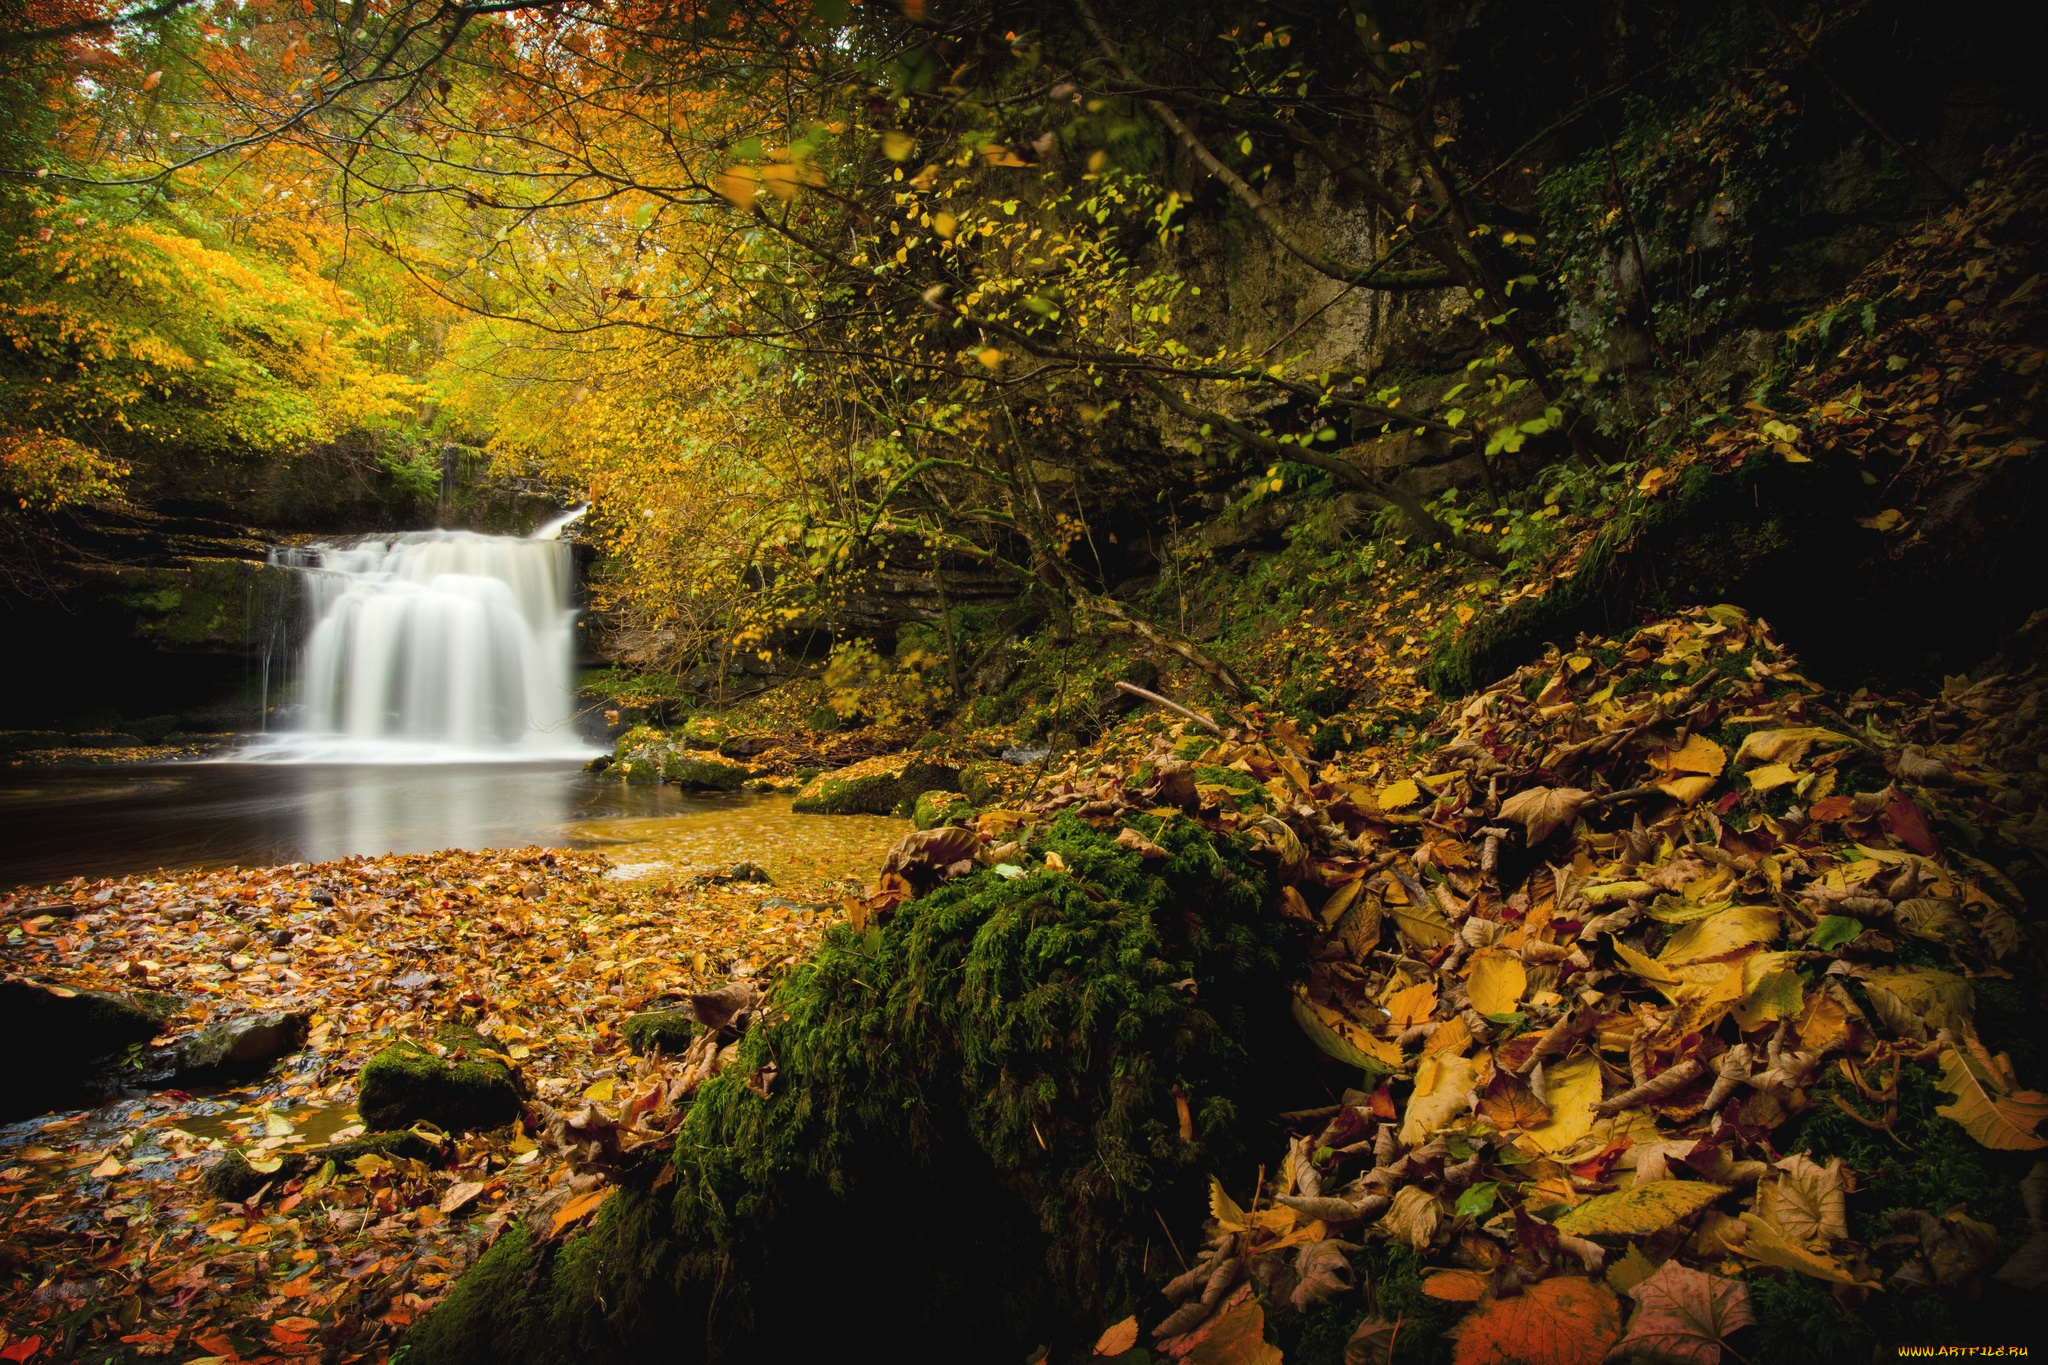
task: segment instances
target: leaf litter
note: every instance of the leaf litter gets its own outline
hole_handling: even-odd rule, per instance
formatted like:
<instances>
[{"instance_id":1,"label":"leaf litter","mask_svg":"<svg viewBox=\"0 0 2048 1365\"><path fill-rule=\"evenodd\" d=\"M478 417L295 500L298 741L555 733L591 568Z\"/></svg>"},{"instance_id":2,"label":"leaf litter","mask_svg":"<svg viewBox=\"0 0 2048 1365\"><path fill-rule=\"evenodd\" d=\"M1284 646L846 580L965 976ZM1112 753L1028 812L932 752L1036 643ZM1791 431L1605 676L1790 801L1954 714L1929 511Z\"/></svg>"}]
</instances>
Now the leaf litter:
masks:
<instances>
[{"instance_id":1,"label":"leaf litter","mask_svg":"<svg viewBox=\"0 0 2048 1365\"><path fill-rule=\"evenodd\" d=\"M695 1085L716 1072L747 1009L817 942L834 887L818 878L779 887L744 881L617 881L597 854L528 849L406 855L67 884L5 897L8 975L62 991L166 992L180 1005L146 1053L171 1050L209 1023L259 1012L298 1011L309 1024L304 1050L253 1084L124 1094L96 1108L58 1112L0 1129L0 1255L35 1288L0 1308L0 1349L8 1360L54 1359L90 1344L148 1359L382 1361L405 1331L515 1218L565 1236L602 1206L623 1159L663 1140ZM337 1163L322 1152L364 1132L354 1108L357 1071L384 1047L408 1038L441 1053L447 1025L470 1027L486 1054L518 1073L530 1099L523 1118L502 1128L458 1135L415 1124L413 1155L368 1153ZM681 1056L633 1052L624 1025L635 1012L681 1008L713 1020ZM246 1163L262 1186L237 1199L209 1194L205 1172L231 1157ZM903 822L862 822L869 866Z\"/></svg>"}]
</instances>

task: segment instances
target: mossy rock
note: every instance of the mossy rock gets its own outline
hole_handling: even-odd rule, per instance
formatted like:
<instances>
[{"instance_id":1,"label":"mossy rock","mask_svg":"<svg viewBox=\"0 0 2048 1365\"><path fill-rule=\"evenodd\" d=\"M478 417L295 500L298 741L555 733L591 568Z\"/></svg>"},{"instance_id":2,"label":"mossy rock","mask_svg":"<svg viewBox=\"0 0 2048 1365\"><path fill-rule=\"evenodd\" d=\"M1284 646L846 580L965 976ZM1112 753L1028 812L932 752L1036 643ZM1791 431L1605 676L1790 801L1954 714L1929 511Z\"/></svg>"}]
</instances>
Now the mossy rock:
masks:
<instances>
[{"instance_id":1,"label":"mossy rock","mask_svg":"<svg viewBox=\"0 0 2048 1365\"><path fill-rule=\"evenodd\" d=\"M717 750L729 737L729 728L724 721L711 717L700 716L693 718L684 724L678 733L681 742L686 748Z\"/></svg>"},{"instance_id":2,"label":"mossy rock","mask_svg":"<svg viewBox=\"0 0 2048 1365\"><path fill-rule=\"evenodd\" d=\"M961 770L960 789L973 805L984 806L999 804L1002 791L990 780L1000 765L984 762L971 764Z\"/></svg>"},{"instance_id":3,"label":"mossy rock","mask_svg":"<svg viewBox=\"0 0 2048 1365\"><path fill-rule=\"evenodd\" d=\"M677 751L670 751L663 759L661 771L663 779L692 791L736 792L746 782L748 769L713 759L694 758Z\"/></svg>"},{"instance_id":4,"label":"mossy rock","mask_svg":"<svg viewBox=\"0 0 2048 1365\"><path fill-rule=\"evenodd\" d=\"M961 824L972 820L976 813L974 804L961 792L935 790L921 793L914 804L913 817L915 828L922 830L934 829L947 824Z\"/></svg>"},{"instance_id":5,"label":"mossy rock","mask_svg":"<svg viewBox=\"0 0 2048 1365\"><path fill-rule=\"evenodd\" d=\"M1284 1010L1286 982L1296 969L1283 922L1265 911L1268 878L1237 846L1185 821L1134 820L1170 857L1150 863L1067 814L1040 838L1070 869L1007 880L984 870L945 884L861 935L838 925L783 983L729 1066L699 1091L669 1152L629 1169L587 1233L546 1248L511 1228L410 1337L414 1365L520 1360L538 1365L675 1355L693 1361L821 1359L843 1350L845 1327L890 1304L890 1353L903 1359L1018 1360L1044 1340L1091 1340L1106 1322L1149 1309L1148 1295L1176 1269L1160 1233L1163 1214L1183 1248L1196 1243L1210 1173L1248 1190L1270 1143L1267 1115L1315 1083L1308 1048ZM924 1191L955 1211L939 1226L903 1215L905 1191ZM1193 1136L1181 1139L1174 1087L1192 1100ZM748 1084L773 1058L773 1085Z\"/></svg>"},{"instance_id":6,"label":"mossy rock","mask_svg":"<svg viewBox=\"0 0 2048 1365\"><path fill-rule=\"evenodd\" d=\"M615 758L623 762L640 750L661 747L667 743L668 737L665 732L645 725L635 725L622 734L617 741L614 751Z\"/></svg>"},{"instance_id":7,"label":"mossy rock","mask_svg":"<svg viewBox=\"0 0 2048 1365\"><path fill-rule=\"evenodd\" d=\"M799 798L791 807L796 813L825 814L911 815L919 796L928 791L960 791L960 772L950 766L918 760L910 762L895 774L883 773L848 779L824 777L815 796Z\"/></svg>"},{"instance_id":8,"label":"mossy rock","mask_svg":"<svg viewBox=\"0 0 2048 1365\"><path fill-rule=\"evenodd\" d=\"M281 1154L279 1170L267 1173L253 1169L239 1150L232 1149L207 1167L201 1178L201 1189L213 1198L235 1202L246 1200L267 1184L274 1185L315 1173L330 1159L340 1169L364 1155L376 1154L392 1160L408 1159L435 1164L444 1154L444 1148L428 1136L409 1130L369 1133L348 1141L315 1148L303 1153Z\"/></svg>"},{"instance_id":9,"label":"mossy rock","mask_svg":"<svg viewBox=\"0 0 2048 1365\"><path fill-rule=\"evenodd\" d=\"M479 1053L489 1045L475 1033L450 1029L436 1039L445 1048L462 1050L462 1061L445 1061L417 1042L405 1040L381 1050L361 1069L357 1109L367 1127L374 1131L402 1130L422 1121L449 1132L494 1128L511 1121L523 1109L523 1096L517 1078L508 1067Z\"/></svg>"},{"instance_id":10,"label":"mossy rock","mask_svg":"<svg viewBox=\"0 0 2048 1365\"><path fill-rule=\"evenodd\" d=\"M636 1054L645 1055L658 1051L669 1056L678 1056L687 1050L695 1033L696 1021L689 1009L672 1009L634 1014L626 1020L622 1032L631 1050Z\"/></svg>"},{"instance_id":11,"label":"mossy rock","mask_svg":"<svg viewBox=\"0 0 2048 1365\"><path fill-rule=\"evenodd\" d=\"M628 783L654 783L661 780L660 765L653 758L637 757L618 762L615 767L621 778Z\"/></svg>"},{"instance_id":12,"label":"mossy rock","mask_svg":"<svg viewBox=\"0 0 2048 1365\"><path fill-rule=\"evenodd\" d=\"M261 1070L280 1057L301 1048L308 1032L309 1018L304 1011L259 1013L214 1023L179 1045L178 1067L181 1078L192 1079L213 1075L228 1076Z\"/></svg>"}]
</instances>

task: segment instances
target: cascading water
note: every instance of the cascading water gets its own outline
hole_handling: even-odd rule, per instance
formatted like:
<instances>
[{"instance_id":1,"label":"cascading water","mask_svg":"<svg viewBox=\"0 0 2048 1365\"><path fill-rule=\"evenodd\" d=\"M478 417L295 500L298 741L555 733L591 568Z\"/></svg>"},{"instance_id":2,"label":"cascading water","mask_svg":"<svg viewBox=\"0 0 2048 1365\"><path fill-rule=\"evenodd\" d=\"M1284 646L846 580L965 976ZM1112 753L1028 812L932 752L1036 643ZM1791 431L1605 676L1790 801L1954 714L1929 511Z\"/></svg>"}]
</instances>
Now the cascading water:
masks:
<instances>
[{"instance_id":1,"label":"cascading water","mask_svg":"<svg viewBox=\"0 0 2048 1365\"><path fill-rule=\"evenodd\" d=\"M580 508L525 538L443 530L367 537L351 545L317 545L274 552L273 562L299 571L310 623L295 668L298 696L292 729L240 753L250 759L379 762L569 757L585 750L571 725L574 610L570 553L558 536Z\"/></svg>"}]
</instances>

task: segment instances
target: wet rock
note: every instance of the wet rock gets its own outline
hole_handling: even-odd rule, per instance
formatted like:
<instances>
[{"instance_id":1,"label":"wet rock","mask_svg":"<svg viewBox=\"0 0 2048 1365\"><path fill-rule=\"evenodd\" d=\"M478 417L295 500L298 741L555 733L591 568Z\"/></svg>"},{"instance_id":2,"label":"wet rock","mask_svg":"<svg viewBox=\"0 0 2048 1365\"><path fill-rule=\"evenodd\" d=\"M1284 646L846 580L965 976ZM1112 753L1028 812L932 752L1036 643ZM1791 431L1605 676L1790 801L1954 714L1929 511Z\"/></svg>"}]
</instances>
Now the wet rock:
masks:
<instances>
[{"instance_id":1,"label":"wet rock","mask_svg":"<svg viewBox=\"0 0 2048 1365\"><path fill-rule=\"evenodd\" d=\"M363 1155L376 1154L391 1160L410 1159L434 1164L446 1149L428 1135L406 1130L366 1134L348 1141L315 1148L302 1153L279 1154L279 1169L264 1173L251 1166L240 1151L231 1150L209 1165L200 1178L202 1189L215 1199L241 1203L265 1187L315 1173L329 1160L340 1170Z\"/></svg>"},{"instance_id":2,"label":"wet rock","mask_svg":"<svg viewBox=\"0 0 2048 1365\"><path fill-rule=\"evenodd\" d=\"M689 758L680 752L671 751L663 760L661 770L663 779L688 790L732 792L738 791L747 778L747 770L739 766L712 759Z\"/></svg>"},{"instance_id":3,"label":"wet rock","mask_svg":"<svg viewBox=\"0 0 2048 1365\"><path fill-rule=\"evenodd\" d=\"M726 739L718 745L717 752L723 757L744 759L753 757L783 743L780 739L769 736L741 736Z\"/></svg>"},{"instance_id":4,"label":"wet rock","mask_svg":"<svg viewBox=\"0 0 2048 1365\"><path fill-rule=\"evenodd\" d=\"M602 773L613 765L616 760L612 754L607 753L598 755L585 764L583 771L591 773Z\"/></svg>"},{"instance_id":5,"label":"wet rock","mask_svg":"<svg viewBox=\"0 0 2048 1365\"><path fill-rule=\"evenodd\" d=\"M656 1052L671 1056L680 1056L687 1050L694 1034L696 1023L694 1013L688 1009L668 1009L631 1015L624 1024L623 1034L631 1050L637 1054L646 1055Z\"/></svg>"},{"instance_id":6,"label":"wet rock","mask_svg":"<svg viewBox=\"0 0 2048 1365\"><path fill-rule=\"evenodd\" d=\"M1011 766L1029 766L1043 761L1050 755L1050 748L1046 746L1014 746L1004 750L1000 756L1000 761Z\"/></svg>"},{"instance_id":7,"label":"wet rock","mask_svg":"<svg viewBox=\"0 0 2048 1365\"><path fill-rule=\"evenodd\" d=\"M95 1065L105 1064L160 1034L180 1003L173 997L147 992L129 996L49 987L18 978L0 980L0 1035L11 1042L10 1083L0 1095L0 1115L14 1116L41 1111L57 1098L86 1086Z\"/></svg>"},{"instance_id":8,"label":"wet rock","mask_svg":"<svg viewBox=\"0 0 2048 1365\"><path fill-rule=\"evenodd\" d=\"M773 881L768 871L756 862L741 862L733 866L729 871L728 876L733 881L772 885Z\"/></svg>"},{"instance_id":9,"label":"wet rock","mask_svg":"<svg viewBox=\"0 0 2048 1365\"><path fill-rule=\"evenodd\" d=\"M302 1048L310 1022L305 1012L275 1012L238 1017L208 1026L178 1047L176 1068L180 1079L200 1080L215 1075L244 1074L260 1070L278 1058Z\"/></svg>"},{"instance_id":10,"label":"wet rock","mask_svg":"<svg viewBox=\"0 0 2048 1365\"><path fill-rule=\"evenodd\" d=\"M444 1056L413 1040L400 1041L373 1056L360 1073L357 1109L367 1127L374 1131L394 1131L423 1121L449 1132L494 1128L509 1122L523 1110L523 1095L518 1079L509 1067L484 1055L489 1046L480 1036L465 1030L449 1029L436 1037Z\"/></svg>"}]
</instances>

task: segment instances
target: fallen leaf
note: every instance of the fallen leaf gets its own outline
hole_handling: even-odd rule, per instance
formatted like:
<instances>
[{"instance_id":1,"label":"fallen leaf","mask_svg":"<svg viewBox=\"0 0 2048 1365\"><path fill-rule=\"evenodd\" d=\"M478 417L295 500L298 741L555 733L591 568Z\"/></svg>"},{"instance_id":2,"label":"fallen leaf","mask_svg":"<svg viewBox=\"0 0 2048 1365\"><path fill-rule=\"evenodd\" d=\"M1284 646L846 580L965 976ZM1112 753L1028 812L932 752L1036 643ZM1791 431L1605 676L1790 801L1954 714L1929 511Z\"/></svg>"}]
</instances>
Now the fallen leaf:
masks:
<instances>
[{"instance_id":1,"label":"fallen leaf","mask_svg":"<svg viewBox=\"0 0 2048 1365\"><path fill-rule=\"evenodd\" d=\"M1557 1275L1525 1288L1523 1292L1508 1298L1483 1300L1455 1329L1454 1365L1598 1365L1623 1331L1618 1299L1606 1286L1574 1275Z\"/></svg>"},{"instance_id":2,"label":"fallen leaf","mask_svg":"<svg viewBox=\"0 0 2048 1365\"><path fill-rule=\"evenodd\" d=\"M1505 1069L1497 1068L1482 1093L1478 1114L1502 1133L1538 1128L1552 1120L1552 1111L1521 1079Z\"/></svg>"},{"instance_id":3,"label":"fallen leaf","mask_svg":"<svg viewBox=\"0 0 2048 1365\"><path fill-rule=\"evenodd\" d=\"M1643 1355L1681 1365L1719 1365L1727 1334L1757 1322L1746 1286L1736 1280L1710 1275L1671 1260L1627 1292L1641 1305L1625 1336L1612 1348L1615 1355Z\"/></svg>"},{"instance_id":4,"label":"fallen leaf","mask_svg":"<svg viewBox=\"0 0 2048 1365\"><path fill-rule=\"evenodd\" d=\"M1938 1086L1956 1097L1955 1103L1937 1108L1936 1112L1957 1121L1981 1145L1996 1150L2031 1150L2048 1147L2048 1141L2034 1131L2043 1119L2048 1117L2048 1096L2039 1092L2008 1089L2004 1078L1952 1046L1941 1053L1942 1077Z\"/></svg>"},{"instance_id":5,"label":"fallen leaf","mask_svg":"<svg viewBox=\"0 0 2048 1365\"><path fill-rule=\"evenodd\" d=\"M615 1187L607 1187L588 1191L574 1197L556 1211L551 1222L550 1235L557 1236L566 1228L585 1216L592 1213L610 1197Z\"/></svg>"},{"instance_id":6,"label":"fallen leaf","mask_svg":"<svg viewBox=\"0 0 2048 1365\"><path fill-rule=\"evenodd\" d=\"M1437 999L1437 990L1434 981L1426 981L1397 991L1386 999L1385 1006L1395 1026L1404 1028L1425 1022L1433 1015Z\"/></svg>"},{"instance_id":7,"label":"fallen leaf","mask_svg":"<svg viewBox=\"0 0 2048 1365\"><path fill-rule=\"evenodd\" d=\"M1442 1222L1443 1212L1436 1196L1417 1185L1409 1184L1397 1191L1390 1206L1380 1221L1380 1225L1405 1242L1415 1251L1421 1252L1431 1244Z\"/></svg>"},{"instance_id":8,"label":"fallen leaf","mask_svg":"<svg viewBox=\"0 0 2048 1365\"><path fill-rule=\"evenodd\" d=\"M1746 736L1735 756L1735 763L1739 766L1746 761L1769 763L1782 760L1786 764L1798 763L1814 743L1825 741L1847 742L1845 737L1821 727L1793 727L1755 731Z\"/></svg>"},{"instance_id":9,"label":"fallen leaf","mask_svg":"<svg viewBox=\"0 0 2048 1365\"><path fill-rule=\"evenodd\" d=\"M1099 1356L1117 1356L1129 1351L1136 1345L1139 1334L1139 1327L1136 1317L1132 1316L1114 1325L1103 1332L1094 1346L1093 1354Z\"/></svg>"},{"instance_id":10,"label":"fallen leaf","mask_svg":"<svg viewBox=\"0 0 2048 1365\"><path fill-rule=\"evenodd\" d=\"M1539 786L1517 793L1502 803L1499 812L1501 818L1516 821L1525 827L1527 845L1532 848L1542 843L1560 828L1571 823L1592 793L1575 788L1548 788Z\"/></svg>"},{"instance_id":11,"label":"fallen leaf","mask_svg":"<svg viewBox=\"0 0 2048 1365\"><path fill-rule=\"evenodd\" d=\"M1831 1256L1817 1254L1789 1239L1772 1224L1755 1212L1741 1214L1741 1220L1750 1232L1738 1249L1745 1256L1782 1269L1790 1270L1832 1283L1853 1284L1859 1283L1845 1266Z\"/></svg>"},{"instance_id":12,"label":"fallen leaf","mask_svg":"<svg viewBox=\"0 0 2048 1365\"><path fill-rule=\"evenodd\" d=\"M1490 1276L1478 1271L1462 1269L1444 1269L1433 1271L1423 1280L1422 1289L1426 1296L1449 1302L1475 1303L1487 1294L1490 1284Z\"/></svg>"},{"instance_id":13,"label":"fallen leaf","mask_svg":"<svg viewBox=\"0 0 2048 1365\"><path fill-rule=\"evenodd\" d=\"M1769 907L1736 906L1683 926L1657 954L1657 961L1667 967L1721 958L1742 948L1775 940L1779 931L1779 912Z\"/></svg>"},{"instance_id":14,"label":"fallen leaf","mask_svg":"<svg viewBox=\"0 0 2048 1365\"><path fill-rule=\"evenodd\" d=\"M1468 985L1468 994L1474 1009L1483 1015L1513 1013L1527 986L1527 973L1521 958L1496 950L1481 950L1472 956Z\"/></svg>"},{"instance_id":15,"label":"fallen leaf","mask_svg":"<svg viewBox=\"0 0 2048 1365\"><path fill-rule=\"evenodd\" d=\"M1602 1235L1647 1235L1665 1230L1699 1211L1727 1192L1729 1187L1704 1182L1666 1179L1635 1184L1626 1189L1596 1197L1560 1216L1555 1223L1557 1230L1577 1236Z\"/></svg>"},{"instance_id":16,"label":"fallen leaf","mask_svg":"<svg viewBox=\"0 0 2048 1365\"><path fill-rule=\"evenodd\" d=\"M1603 1096L1599 1061L1589 1054L1548 1069L1546 1091L1541 1098L1552 1112L1551 1120L1524 1133L1516 1144L1545 1152L1559 1152L1571 1147L1590 1131L1596 1116L1593 1108Z\"/></svg>"},{"instance_id":17,"label":"fallen leaf","mask_svg":"<svg viewBox=\"0 0 2048 1365\"><path fill-rule=\"evenodd\" d=\"M1264 1341L1264 1312L1247 1283L1242 1285L1210 1317L1192 1331L1159 1344L1166 1357L1188 1365L1282 1365L1282 1353Z\"/></svg>"},{"instance_id":18,"label":"fallen leaf","mask_svg":"<svg viewBox=\"0 0 2048 1365\"><path fill-rule=\"evenodd\" d=\"M1724 748L1702 735L1693 734L1678 749L1666 751L1651 758L1652 764L1668 772L1698 774L1711 778L1719 777L1727 766L1728 756Z\"/></svg>"},{"instance_id":19,"label":"fallen leaf","mask_svg":"<svg viewBox=\"0 0 2048 1365\"><path fill-rule=\"evenodd\" d=\"M124 1167L117 1157L110 1154L89 1172L90 1178L99 1179L110 1179L123 1173Z\"/></svg>"},{"instance_id":20,"label":"fallen leaf","mask_svg":"<svg viewBox=\"0 0 2048 1365\"><path fill-rule=\"evenodd\" d=\"M1796 782L1799 774L1791 767L1783 763L1774 763L1760 766L1750 770L1747 775L1752 791L1761 793Z\"/></svg>"},{"instance_id":21,"label":"fallen leaf","mask_svg":"<svg viewBox=\"0 0 2048 1365\"><path fill-rule=\"evenodd\" d=\"M484 1191L486 1187L482 1182L456 1182L450 1186L439 1203L438 1208L442 1214L454 1214L478 1198Z\"/></svg>"},{"instance_id":22,"label":"fallen leaf","mask_svg":"<svg viewBox=\"0 0 2048 1365\"><path fill-rule=\"evenodd\" d=\"M1418 1145L1466 1110L1478 1064L1470 1059L1442 1054L1424 1057L1417 1067L1414 1089L1408 1101L1399 1135L1404 1146Z\"/></svg>"},{"instance_id":23,"label":"fallen leaf","mask_svg":"<svg viewBox=\"0 0 2048 1365\"><path fill-rule=\"evenodd\" d=\"M1361 1068L1398 1068L1402 1063L1403 1057L1397 1045L1378 1038L1336 1011L1308 1000L1297 992L1290 998L1291 1009L1299 1025L1320 1050L1337 1060Z\"/></svg>"},{"instance_id":24,"label":"fallen leaf","mask_svg":"<svg viewBox=\"0 0 2048 1365\"><path fill-rule=\"evenodd\" d=\"M1797 1242L1848 1237L1844 1181L1840 1158L1831 1158L1823 1167L1801 1152L1776 1162L1780 1177L1759 1186L1756 1211Z\"/></svg>"},{"instance_id":25,"label":"fallen leaf","mask_svg":"<svg viewBox=\"0 0 2048 1365\"><path fill-rule=\"evenodd\" d=\"M606 1078L591 1085L582 1092L584 1099L599 1103L610 1102L614 1098L616 1091L616 1082L614 1078Z\"/></svg>"},{"instance_id":26,"label":"fallen leaf","mask_svg":"<svg viewBox=\"0 0 2048 1365\"><path fill-rule=\"evenodd\" d=\"M1375 803L1383 810L1399 810L1416 802L1421 794L1418 784L1409 779L1403 779L1382 788L1374 794Z\"/></svg>"}]
</instances>

